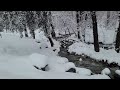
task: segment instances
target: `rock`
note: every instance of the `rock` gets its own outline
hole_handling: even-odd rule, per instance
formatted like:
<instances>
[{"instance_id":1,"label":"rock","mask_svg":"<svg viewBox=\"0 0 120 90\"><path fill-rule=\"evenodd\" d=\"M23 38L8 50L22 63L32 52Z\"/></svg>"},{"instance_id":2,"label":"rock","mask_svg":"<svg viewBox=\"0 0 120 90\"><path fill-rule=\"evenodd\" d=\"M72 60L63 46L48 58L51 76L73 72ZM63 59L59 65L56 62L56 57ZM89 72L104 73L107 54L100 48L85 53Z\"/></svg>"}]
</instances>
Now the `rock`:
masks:
<instances>
[{"instance_id":1,"label":"rock","mask_svg":"<svg viewBox=\"0 0 120 90\"><path fill-rule=\"evenodd\" d=\"M118 66L118 64L114 62L112 63L110 63L109 67L114 67Z\"/></svg>"},{"instance_id":2,"label":"rock","mask_svg":"<svg viewBox=\"0 0 120 90\"><path fill-rule=\"evenodd\" d=\"M57 49L52 50L55 52L56 50Z\"/></svg>"},{"instance_id":3,"label":"rock","mask_svg":"<svg viewBox=\"0 0 120 90\"><path fill-rule=\"evenodd\" d=\"M48 71L47 70L46 68L49 66L47 64L46 66L42 68L36 67L38 66L33 65L36 69L44 71Z\"/></svg>"},{"instance_id":4,"label":"rock","mask_svg":"<svg viewBox=\"0 0 120 90\"><path fill-rule=\"evenodd\" d=\"M36 69L40 70L40 68L34 65L33 65Z\"/></svg>"},{"instance_id":5,"label":"rock","mask_svg":"<svg viewBox=\"0 0 120 90\"><path fill-rule=\"evenodd\" d=\"M46 71L47 69L46 68L48 67L48 63L45 67L41 68L42 71Z\"/></svg>"},{"instance_id":6,"label":"rock","mask_svg":"<svg viewBox=\"0 0 120 90\"><path fill-rule=\"evenodd\" d=\"M42 43L40 41L36 41L38 43Z\"/></svg>"},{"instance_id":7,"label":"rock","mask_svg":"<svg viewBox=\"0 0 120 90\"><path fill-rule=\"evenodd\" d=\"M120 75L119 75L115 73L114 75L114 79L120 79Z\"/></svg>"},{"instance_id":8,"label":"rock","mask_svg":"<svg viewBox=\"0 0 120 90\"><path fill-rule=\"evenodd\" d=\"M65 72L71 72L76 73L76 69L74 68L71 68Z\"/></svg>"}]
</instances>

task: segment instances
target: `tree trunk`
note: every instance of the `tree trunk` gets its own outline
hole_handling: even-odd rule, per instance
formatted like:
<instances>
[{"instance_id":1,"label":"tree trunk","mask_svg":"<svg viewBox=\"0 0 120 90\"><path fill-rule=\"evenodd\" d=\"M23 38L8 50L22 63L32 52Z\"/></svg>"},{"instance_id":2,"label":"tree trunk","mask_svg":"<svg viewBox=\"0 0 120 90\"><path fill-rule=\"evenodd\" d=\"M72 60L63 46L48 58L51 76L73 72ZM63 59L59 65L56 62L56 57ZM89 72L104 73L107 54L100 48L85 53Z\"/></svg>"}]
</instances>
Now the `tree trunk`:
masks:
<instances>
[{"instance_id":1,"label":"tree trunk","mask_svg":"<svg viewBox=\"0 0 120 90\"><path fill-rule=\"evenodd\" d=\"M44 22L43 23L43 27L45 34L49 40L52 48L54 45L52 38L51 39L50 34L48 30L50 30L50 26L49 28L50 24L48 21L48 19L49 19L47 14L48 12L47 11L43 11Z\"/></svg>"},{"instance_id":2,"label":"tree trunk","mask_svg":"<svg viewBox=\"0 0 120 90\"><path fill-rule=\"evenodd\" d=\"M23 35L21 31L20 34L20 38L23 38Z\"/></svg>"},{"instance_id":3,"label":"tree trunk","mask_svg":"<svg viewBox=\"0 0 120 90\"><path fill-rule=\"evenodd\" d=\"M110 11L107 11L107 26L108 26L110 18Z\"/></svg>"},{"instance_id":4,"label":"tree trunk","mask_svg":"<svg viewBox=\"0 0 120 90\"><path fill-rule=\"evenodd\" d=\"M51 23L52 30L51 34L52 38L55 38L56 36L56 34L54 30L54 27Z\"/></svg>"},{"instance_id":5,"label":"tree trunk","mask_svg":"<svg viewBox=\"0 0 120 90\"><path fill-rule=\"evenodd\" d=\"M78 31L78 39L80 39L80 31Z\"/></svg>"},{"instance_id":6,"label":"tree trunk","mask_svg":"<svg viewBox=\"0 0 120 90\"><path fill-rule=\"evenodd\" d=\"M26 28L24 29L25 33L25 37L28 37L27 29Z\"/></svg>"},{"instance_id":7,"label":"tree trunk","mask_svg":"<svg viewBox=\"0 0 120 90\"><path fill-rule=\"evenodd\" d=\"M35 39L35 32L33 30L33 39Z\"/></svg>"},{"instance_id":8,"label":"tree trunk","mask_svg":"<svg viewBox=\"0 0 120 90\"><path fill-rule=\"evenodd\" d=\"M2 39L2 34L0 32L0 36Z\"/></svg>"},{"instance_id":9,"label":"tree trunk","mask_svg":"<svg viewBox=\"0 0 120 90\"><path fill-rule=\"evenodd\" d=\"M76 18L77 24L78 36L77 34L78 38L79 40L80 38L80 33L79 28L80 18L79 13L80 15L79 11L76 11Z\"/></svg>"},{"instance_id":10,"label":"tree trunk","mask_svg":"<svg viewBox=\"0 0 120 90\"><path fill-rule=\"evenodd\" d=\"M92 20L93 26L93 31L94 43L94 50L97 52L99 52L99 47L98 34L97 23L96 16L96 12L95 11L91 11Z\"/></svg>"},{"instance_id":11,"label":"tree trunk","mask_svg":"<svg viewBox=\"0 0 120 90\"><path fill-rule=\"evenodd\" d=\"M71 37L71 34L68 27L67 28L68 32Z\"/></svg>"},{"instance_id":12,"label":"tree trunk","mask_svg":"<svg viewBox=\"0 0 120 90\"><path fill-rule=\"evenodd\" d=\"M120 12L119 14L119 24L117 33L116 37L116 41L115 48L116 52L119 53L120 47Z\"/></svg>"},{"instance_id":13,"label":"tree trunk","mask_svg":"<svg viewBox=\"0 0 120 90\"><path fill-rule=\"evenodd\" d=\"M35 34L34 30L30 30L32 31L30 32L33 39L35 39Z\"/></svg>"},{"instance_id":14,"label":"tree trunk","mask_svg":"<svg viewBox=\"0 0 120 90\"><path fill-rule=\"evenodd\" d=\"M50 42L52 48L54 45L54 44L51 37L49 36L48 37L49 40Z\"/></svg>"}]
</instances>

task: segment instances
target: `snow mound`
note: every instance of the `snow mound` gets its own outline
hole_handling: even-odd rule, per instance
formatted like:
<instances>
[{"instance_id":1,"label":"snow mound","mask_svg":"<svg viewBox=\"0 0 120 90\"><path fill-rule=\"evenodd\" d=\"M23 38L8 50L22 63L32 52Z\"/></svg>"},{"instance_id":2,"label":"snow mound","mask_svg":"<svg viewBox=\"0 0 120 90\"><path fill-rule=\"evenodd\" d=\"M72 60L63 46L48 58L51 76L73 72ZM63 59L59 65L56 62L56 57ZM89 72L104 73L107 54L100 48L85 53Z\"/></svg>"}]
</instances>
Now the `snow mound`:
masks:
<instances>
[{"instance_id":1,"label":"snow mound","mask_svg":"<svg viewBox=\"0 0 120 90\"><path fill-rule=\"evenodd\" d=\"M49 70L49 71L56 72L66 72L68 69L73 68L76 66L72 63L67 61L69 60L67 58L57 57L52 57L54 58L49 58L48 62Z\"/></svg>"},{"instance_id":2,"label":"snow mound","mask_svg":"<svg viewBox=\"0 0 120 90\"><path fill-rule=\"evenodd\" d=\"M70 62L69 62L65 64L65 71L69 70L71 68L75 68L75 67L74 63Z\"/></svg>"},{"instance_id":3,"label":"snow mound","mask_svg":"<svg viewBox=\"0 0 120 90\"><path fill-rule=\"evenodd\" d=\"M51 72L65 72L65 68L64 64L52 63L54 64L49 64L48 69L49 67L48 71Z\"/></svg>"},{"instance_id":4,"label":"snow mound","mask_svg":"<svg viewBox=\"0 0 120 90\"><path fill-rule=\"evenodd\" d=\"M116 70L115 73L119 75L120 75L120 70Z\"/></svg>"},{"instance_id":5,"label":"snow mound","mask_svg":"<svg viewBox=\"0 0 120 90\"><path fill-rule=\"evenodd\" d=\"M56 61L55 59L55 62L60 64L64 64L68 62L68 59L63 57L55 57ZM54 59L53 58L53 60L54 60Z\"/></svg>"},{"instance_id":6,"label":"snow mound","mask_svg":"<svg viewBox=\"0 0 120 90\"><path fill-rule=\"evenodd\" d=\"M46 66L47 64L47 57L44 55L39 54L35 53L33 55L32 53L29 57L31 64L36 66L40 68L42 68Z\"/></svg>"},{"instance_id":7,"label":"snow mound","mask_svg":"<svg viewBox=\"0 0 120 90\"><path fill-rule=\"evenodd\" d=\"M83 75L90 76L92 72L91 70L84 68L77 68L76 66L76 71L79 75Z\"/></svg>"},{"instance_id":8,"label":"snow mound","mask_svg":"<svg viewBox=\"0 0 120 90\"><path fill-rule=\"evenodd\" d=\"M47 48L45 47L49 48L48 47L47 43L41 43L40 46L40 48Z\"/></svg>"},{"instance_id":9,"label":"snow mound","mask_svg":"<svg viewBox=\"0 0 120 90\"><path fill-rule=\"evenodd\" d=\"M112 72L107 68L106 68L102 70L101 73L102 74L108 75Z\"/></svg>"}]
</instances>

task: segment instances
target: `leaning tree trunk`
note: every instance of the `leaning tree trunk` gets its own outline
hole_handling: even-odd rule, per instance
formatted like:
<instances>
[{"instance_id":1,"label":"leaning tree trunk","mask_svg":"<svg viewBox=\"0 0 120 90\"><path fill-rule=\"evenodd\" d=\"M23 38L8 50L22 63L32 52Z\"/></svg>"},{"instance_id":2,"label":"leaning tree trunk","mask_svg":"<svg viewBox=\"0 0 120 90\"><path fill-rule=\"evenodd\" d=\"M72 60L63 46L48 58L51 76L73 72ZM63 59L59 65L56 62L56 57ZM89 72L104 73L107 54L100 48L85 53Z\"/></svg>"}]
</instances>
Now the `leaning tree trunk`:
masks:
<instances>
[{"instance_id":1,"label":"leaning tree trunk","mask_svg":"<svg viewBox=\"0 0 120 90\"><path fill-rule=\"evenodd\" d=\"M51 45L52 48L54 45L53 41L49 34L48 33L47 23L46 25L45 23L44 28L45 30L44 31Z\"/></svg>"},{"instance_id":2,"label":"leaning tree trunk","mask_svg":"<svg viewBox=\"0 0 120 90\"><path fill-rule=\"evenodd\" d=\"M51 29L51 34L52 38L55 38L56 36L55 30L52 20L52 16L51 11L49 11L48 16L49 24L52 30Z\"/></svg>"},{"instance_id":3,"label":"leaning tree trunk","mask_svg":"<svg viewBox=\"0 0 120 90\"><path fill-rule=\"evenodd\" d=\"M51 39L50 34L48 30L50 30L50 23L48 21L49 19L47 14L48 12L47 11L43 11L43 15L44 19L43 24L43 28L46 35L50 42L52 48L54 45L52 38Z\"/></svg>"},{"instance_id":4,"label":"leaning tree trunk","mask_svg":"<svg viewBox=\"0 0 120 90\"><path fill-rule=\"evenodd\" d=\"M54 30L54 26L51 24L52 29L51 34L52 38L55 38L56 36L56 34Z\"/></svg>"},{"instance_id":5,"label":"leaning tree trunk","mask_svg":"<svg viewBox=\"0 0 120 90\"><path fill-rule=\"evenodd\" d=\"M115 48L116 52L119 53L120 47L120 12L119 14L119 24L117 33L116 37L116 41Z\"/></svg>"},{"instance_id":6,"label":"leaning tree trunk","mask_svg":"<svg viewBox=\"0 0 120 90\"><path fill-rule=\"evenodd\" d=\"M48 37L49 40L50 42L52 48L54 45L54 44L51 37L49 36Z\"/></svg>"},{"instance_id":7,"label":"leaning tree trunk","mask_svg":"<svg viewBox=\"0 0 120 90\"><path fill-rule=\"evenodd\" d=\"M91 11L92 20L93 26L93 31L94 43L94 50L97 52L99 52L99 47L98 34L97 23L96 16L96 12L95 11Z\"/></svg>"}]
</instances>

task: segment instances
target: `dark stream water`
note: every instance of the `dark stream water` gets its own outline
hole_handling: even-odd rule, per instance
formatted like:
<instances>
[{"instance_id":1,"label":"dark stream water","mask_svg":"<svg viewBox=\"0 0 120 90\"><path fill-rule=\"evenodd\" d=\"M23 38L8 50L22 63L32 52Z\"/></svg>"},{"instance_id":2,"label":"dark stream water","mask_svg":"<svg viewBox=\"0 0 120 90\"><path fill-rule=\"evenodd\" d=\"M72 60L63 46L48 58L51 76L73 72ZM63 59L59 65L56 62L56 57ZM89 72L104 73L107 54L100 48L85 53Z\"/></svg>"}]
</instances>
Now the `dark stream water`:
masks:
<instances>
[{"instance_id":1,"label":"dark stream water","mask_svg":"<svg viewBox=\"0 0 120 90\"><path fill-rule=\"evenodd\" d=\"M59 56L64 57L66 57L69 61L74 63L76 67L80 67L90 69L93 73L94 74L100 74L103 69L108 68L110 69L111 73L112 74L107 75L112 79L120 79L120 76L116 75L115 70L116 70L120 69L120 68L117 64L111 63L113 64L109 64L106 62L100 61L96 61L96 60L89 57L85 55L78 55L74 53L69 53L68 51L68 47L74 43L74 41L61 41L60 53L59 51L58 55L59 53ZM82 61L79 61L80 58L82 58Z\"/></svg>"}]
</instances>

